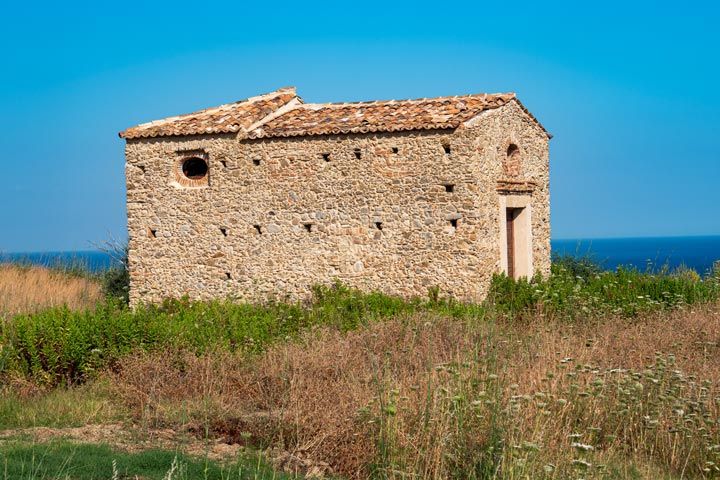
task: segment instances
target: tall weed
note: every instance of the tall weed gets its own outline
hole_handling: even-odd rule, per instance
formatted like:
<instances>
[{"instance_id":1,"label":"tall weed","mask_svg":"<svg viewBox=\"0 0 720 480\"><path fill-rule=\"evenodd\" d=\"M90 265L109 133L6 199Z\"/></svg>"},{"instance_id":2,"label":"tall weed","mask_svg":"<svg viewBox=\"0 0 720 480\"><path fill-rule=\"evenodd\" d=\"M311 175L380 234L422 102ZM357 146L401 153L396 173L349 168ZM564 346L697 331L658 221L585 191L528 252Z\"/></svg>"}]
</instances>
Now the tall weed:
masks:
<instances>
[{"instance_id":1,"label":"tall weed","mask_svg":"<svg viewBox=\"0 0 720 480\"><path fill-rule=\"evenodd\" d=\"M49 309L33 314L19 315L0 325L0 372L14 372L31 377L43 384L74 383L84 381L100 369L113 366L116 361L133 350L184 349L198 354L219 349L231 352L258 353L275 341L295 338L301 331L325 325L345 332L391 316L423 310L450 312L455 316L480 315L483 307L447 301L430 302L418 300L408 301L378 293L365 293L336 284L332 286L316 287L314 301L307 305L296 303L270 303L265 305L239 304L226 300L195 302L184 299L169 299L158 305L146 305L130 311L121 299L110 299L91 310L75 311L63 306Z\"/></svg>"},{"instance_id":2,"label":"tall weed","mask_svg":"<svg viewBox=\"0 0 720 480\"><path fill-rule=\"evenodd\" d=\"M103 368L112 367L117 360L134 350L184 349L198 354L219 349L231 352L258 353L277 341L295 338L303 331L317 327L331 327L345 332L385 319L422 312L445 315L458 319L484 319L490 311L514 318L541 316L573 320L608 314L629 317L655 310L713 301L720 297L720 275L715 271L705 279L684 270L654 274L622 269L612 272L603 272L588 263L564 260L554 263L550 277L515 280L502 276L494 277L487 301L479 304L470 304L440 297L437 290L430 290L427 299L402 299L375 292L367 293L338 284L314 287L314 299L306 304L296 303L238 304L228 300L197 302L186 299L169 299L158 305L145 305L130 311L122 298L112 297L92 309L79 311L63 306L18 316L0 323L0 373L15 372L49 385L82 382Z\"/></svg>"},{"instance_id":3,"label":"tall weed","mask_svg":"<svg viewBox=\"0 0 720 480\"><path fill-rule=\"evenodd\" d=\"M175 359L166 352L126 357L111 379L117 395L141 420L160 425L207 425L193 428L253 446L270 446L330 464L335 472L351 478L422 479L717 478L720 461L720 391L717 384L720 373L720 353L717 341L720 313L716 305L683 310L655 312L632 319L616 317L580 323L553 320L524 324L488 318L457 321L446 316L418 313L345 333L333 328L305 332L298 342L278 343L249 361L239 356L218 352L198 357L190 353Z\"/></svg>"}]
</instances>

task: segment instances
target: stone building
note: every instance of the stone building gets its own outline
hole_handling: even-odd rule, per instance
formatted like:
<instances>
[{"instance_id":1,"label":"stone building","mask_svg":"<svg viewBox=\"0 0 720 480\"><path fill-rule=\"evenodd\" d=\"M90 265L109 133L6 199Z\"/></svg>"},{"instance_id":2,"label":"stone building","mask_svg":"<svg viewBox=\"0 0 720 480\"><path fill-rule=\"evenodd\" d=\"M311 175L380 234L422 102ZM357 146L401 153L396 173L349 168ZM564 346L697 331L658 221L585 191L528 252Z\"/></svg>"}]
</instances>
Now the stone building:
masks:
<instances>
[{"instance_id":1,"label":"stone building","mask_svg":"<svg viewBox=\"0 0 720 480\"><path fill-rule=\"evenodd\" d=\"M350 286L404 296L426 296L429 287L461 300L482 300L494 273L502 272L518 277L550 272L549 134L513 94L483 94L411 100L320 104L304 103L292 87L198 112L143 124L119 133L126 141L126 165L131 303L152 302L168 297L214 298L227 297L251 301L308 298L313 285L339 281Z\"/></svg>"}]
</instances>

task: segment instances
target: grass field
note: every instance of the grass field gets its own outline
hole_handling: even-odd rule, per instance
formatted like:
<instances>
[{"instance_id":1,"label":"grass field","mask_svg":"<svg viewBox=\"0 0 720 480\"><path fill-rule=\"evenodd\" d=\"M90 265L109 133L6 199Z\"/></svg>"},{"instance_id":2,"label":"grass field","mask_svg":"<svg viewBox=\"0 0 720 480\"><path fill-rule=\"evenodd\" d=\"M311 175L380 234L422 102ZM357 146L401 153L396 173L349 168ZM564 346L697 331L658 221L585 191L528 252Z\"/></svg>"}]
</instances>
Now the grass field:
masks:
<instances>
[{"instance_id":1,"label":"grass field","mask_svg":"<svg viewBox=\"0 0 720 480\"><path fill-rule=\"evenodd\" d=\"M186 471L201 466L216 476L177 478L282 478L280 473L348 478L500 478L504 479L627 478L717 478L720 474L720 287L716 272L704 278L687 270L649 274L631 271L602 272L588 262L558 261L550 278L516 282L497 277L487 303L466 305L436 296L406 301L376 293L366 294L338 285L317 289L314 302L303 304L238 305L223 301L199 303L177 300L131 312L114 300L100 300L97 306L33 308L34 313L8 316L0 329L0 431L0 458L16 473L45 450L55 468L44 475L17 478L96 478L66 474L62 458L74 460L80 473L85 466L70 450L95 451L104 476L112 459L125 468L118 478L165 478L177 451ZM139 461L148 471L130 469Z\"/></svg>"}]
</instances>

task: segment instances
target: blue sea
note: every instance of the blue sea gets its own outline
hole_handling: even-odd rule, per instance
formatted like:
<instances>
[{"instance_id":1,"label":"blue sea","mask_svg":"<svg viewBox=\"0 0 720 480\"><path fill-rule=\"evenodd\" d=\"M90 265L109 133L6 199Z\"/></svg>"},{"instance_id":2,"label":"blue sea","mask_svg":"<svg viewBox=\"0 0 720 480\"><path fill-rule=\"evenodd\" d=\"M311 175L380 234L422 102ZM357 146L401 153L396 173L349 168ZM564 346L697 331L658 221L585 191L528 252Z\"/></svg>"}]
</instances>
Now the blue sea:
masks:
<instances>
[{"instance_id":1,"label":"blue sea","mask_svg":"<svg viewBox=\"0 0 720 480\"><path fill-rule=\"evenodd\" d=\"M553 255L568 255L578 257L588 256L606 269L613 270L620 266L633 267L643 271L656 271L666 267L673 269L682 266L691 268L701 274L709 272L715 262L720 260L720 236L693 236L691 237L656 237L634 238L578 239L556 239L551 242Z\"/></svg>"},{"instance_id":2,"label":"blue sea","mask_svg":"<svg viewBox=\"0 0 720 480\"><path fill-rule=\"evenodd\" d=\"M38 265L56 268L77 268L96 273L104 271L113 266L117 266L121 265L120 260L106 252L91 250L85 251L36 252L0 253L0 263L16 263Z\"/></svg>"},{"instance_id":3,"label":"blue sea","mask_svg":"<svg viewBox=\"0 0 720 480\"><path fill-rule=\"evenodd\" d=\"M706 273L711 269L714 262L720 260L720 236L697 236L691 237L608 238L604 239L556 239L551 242L553 255L567 255L579 257L590 257L606 269L613 270L620 266L632 267L645 271L649 269L655 271L666 266L673 270L682 265L693 269L702 274ZM80 267L97 273L119 263L107 253L98 251L74 251L65 252L0 253L0 262L18 262L57 267Z\"/></svg>"}]
</instances>

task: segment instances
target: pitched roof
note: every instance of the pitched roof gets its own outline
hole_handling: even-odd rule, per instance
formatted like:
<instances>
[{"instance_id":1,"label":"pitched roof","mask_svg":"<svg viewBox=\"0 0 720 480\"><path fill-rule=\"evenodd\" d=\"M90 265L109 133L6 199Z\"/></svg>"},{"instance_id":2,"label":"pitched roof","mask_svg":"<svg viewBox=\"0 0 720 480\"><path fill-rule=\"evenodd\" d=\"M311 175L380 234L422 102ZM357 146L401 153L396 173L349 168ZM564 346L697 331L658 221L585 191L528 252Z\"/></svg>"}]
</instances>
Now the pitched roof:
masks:
<instances>
[{"instance_id":1,"label":"pitched roof","mask_svg":"<svg viewBox=\"0 0 720 480\"><path fill-rule=\"evenodd\" d=\"M514 100L547 133L542 126L517 99L514 93L496 94L482 94L433 98L346 103L305 104L296 94L294 88L290 87L238 102L186 115L164 119L130 128L119 134L123 138L130 138L184 135L245 132L248 138L287 137L332 134L383 132L456 128L486 110L498 108Z\"/></svg>"},{"instance_id":2,"label":"pitched roof","mask_svg":"<svg viewBox=\"0 0 720 480\"><path fill-rule=\"evenodd\" d=\"M268 93L236 102L183 115L163 119L143 124L129 128L119 133L119 137L128 139L148 137L194 135L201 134L236 133L242 129L246 129L282 107L297 97L294 86Z\"/></svg>"},{"instance_id":3,"label":"pitched roof","mask_svg":"<svg viewBox=\"0 0 720 480\"><path fill-rule=\"evenodd\" d=\"M514 94L473 95L409 100L395 100L353 103L323 104L302 104L260 125L249 134L249 138L284 137L310 135L379 132L455 128L485 110L502 106L515 97Z\"/></svg>"}]
</instances>

